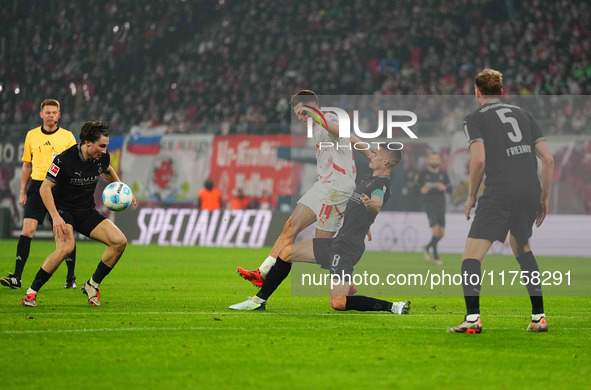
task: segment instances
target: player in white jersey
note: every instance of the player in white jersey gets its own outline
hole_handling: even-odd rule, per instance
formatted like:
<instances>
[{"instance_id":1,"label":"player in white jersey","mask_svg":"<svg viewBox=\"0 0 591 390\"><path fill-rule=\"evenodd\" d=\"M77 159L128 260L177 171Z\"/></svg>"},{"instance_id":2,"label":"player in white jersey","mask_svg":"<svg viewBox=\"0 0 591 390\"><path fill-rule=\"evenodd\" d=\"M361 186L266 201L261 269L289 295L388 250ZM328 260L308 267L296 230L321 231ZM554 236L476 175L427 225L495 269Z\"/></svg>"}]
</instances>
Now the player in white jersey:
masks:
<instances>
[{"instance_id":1,"label":"player in white jersey","mask_svg":"<svg viewBox=\"0 0 591 390\"><path fill-rule=\"evenodd\" d=\"M256 287L261 287L268 271L275 263L277 257L283 248L292 244L297 236L301 231L316 222L315 238L331 238L341 226L345 208L351 194L355 188L355 180L356 174L354 157L351 143L361 142L354 136L344 139L339 137L339 129L337 115L330 113L320 113L318 99L314 92L307 90L302 90L292 97L290 104L297 116L299 121L307 125L309 118L315 118L316 122L313 126L313 137L316 150L318 179L314 184L300 199L290 218L286 223L270 254L260 267L253 271L237 267L238 273L245 279L251 281ZM359 151L365 154L369 151Z\"/></svg>"},{"instance_id":2,"label":"player in white jersey","mask_svg":"<svg viewBox=\"0 0 591 390\"><path fill-rule=\"evenodd\" d=\"M350 139L341 139L319 124L314 122L313 129L313 138L316 151L318 180L314 184L302 197L298 202L313 211L316 217L317 227L317 236L325 234L318 231L335 233L342 224L342 215L349 197L355 187L355 180L356 174L354 156L349 144ZM325 112L324 117L327 122L338 124L337 115ZM302 116L301 121L306 122L308 117L305 111L297 116Z\"/></svg>"}]
</instances>

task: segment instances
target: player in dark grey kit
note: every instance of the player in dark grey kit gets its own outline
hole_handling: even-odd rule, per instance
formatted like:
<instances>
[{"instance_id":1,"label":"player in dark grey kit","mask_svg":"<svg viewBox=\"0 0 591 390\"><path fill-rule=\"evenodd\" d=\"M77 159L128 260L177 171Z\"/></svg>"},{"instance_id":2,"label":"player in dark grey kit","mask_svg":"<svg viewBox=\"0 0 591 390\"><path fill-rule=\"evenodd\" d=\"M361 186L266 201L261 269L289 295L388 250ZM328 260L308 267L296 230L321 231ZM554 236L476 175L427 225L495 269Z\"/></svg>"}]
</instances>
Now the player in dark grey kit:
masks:
<instances>
[{"instance_id":1,"label":"player in dark grey kit","mask_svg":"<svg viewBox=\"0 0 591 390\"><path fill-rule=\"evenodd\" d=\"M482 329L479 306L480 284L471 284L472 276L481 274L481 263L494 240L504 241L510 231L510 244L522 271L529 279L524 279L532 304L532 316L527 331L544 332L548 330L543 305L542 290L534 272L540 273L538 266L529 244L533 222L539 227L547 214L553 177L553 156L538 126L530 114L519 107L501 102L502 88L502 73L491 69L485 69L475 78L475 92L480 108L465 118L464 128L469 140L471 155L469 193L465 205L465 216L470 220L470 210L475 206L475 197L482 178L486 173L485 190L479 201L468 236L462 262L462 275L466 275L463 286L467 312L465 320L456 327L450 328L447 332L466 333L480 333ZM537 174L537 157L542 161L541 184Z\"/></svg>"},{"instance_id":2,"label":"player in dark grey kit","mask_svg":"<svg viewBox=\"0 0 591 390\"><path fill-rule=\"evenodd\" d=\"M37 306L36 298L39 290L49 279L75 245L74 230L108 246L105 250L94 274L82 287L82 291L88 296L89 303L95 306L100 306L99 293L99 285L119 260L127 244L126 237L115 225L96 210L94 200L94 192L101 173L110 182L120 181L118 176L110 164L110 156L107 150L109 139L109 126L107 122L93 121L84 123L80 135L80 143L69 148L55 158L40 189L41 197L53 221L53 230L57 249L48 256L36 276L31 286L21 301L24 306ZM132 204L136 203L134 196ZM55 186L55 193L51 192Z\"/></svg>"},{"instance_id":3,"label":"player in dark grey kit","mask_svg":"<svg viewBox=\"0 0 591 390\"><path fill-rule=\"evenodd\" d=\"M451 187L449 177L446 172L440 170L441 160L440 153L431 153L429 156L429 165L427 169L420 173L417 180L420 190L423 195L423 202L432 232L432 240L423 248L425 260L430 261L430 255L429 251L432 247L434 258L434 263L438 265L442 264L438 254L437 247L438 242L443 238L445 227L445 213L446 209L445 192L451 193Z\"/></svg>"},{"instance_id":4,"label":"player in dark grey kit","mask_svg":"<svg viewBox=\"0 0 591 390\"><path fill-rule=\"evenodd\" d=\"M407 314L410 309L410 302L392 302L359 295L349 295L350 283L344 275L352 275L354 267L360 259L365 249L364 239L377 214L390 195L390 172L401 159L401 152L380 148L371 157L370 166L374 175L365 177L356 188L347 204L342 226L336 237L307 240L285 247L269 272L261 289L256 296L240 303L230 306L234 310L265 310L267 300L289 273L291 261L316 263L329 270L331 274L339 277L338 283L331 284L331 292L330 301L332 308L336 310L389 311L395 314Z\"/></svg>"}]
</instances>

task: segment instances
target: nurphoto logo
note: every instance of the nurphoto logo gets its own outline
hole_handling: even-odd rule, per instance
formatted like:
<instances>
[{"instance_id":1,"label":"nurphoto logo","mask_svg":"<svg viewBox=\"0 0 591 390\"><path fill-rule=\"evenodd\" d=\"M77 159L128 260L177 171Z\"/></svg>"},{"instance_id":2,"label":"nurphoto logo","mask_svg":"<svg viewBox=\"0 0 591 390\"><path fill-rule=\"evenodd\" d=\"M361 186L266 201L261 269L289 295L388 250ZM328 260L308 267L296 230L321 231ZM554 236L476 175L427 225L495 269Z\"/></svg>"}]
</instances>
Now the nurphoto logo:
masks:
<instances>
[{"instance_id":1,"label":"nurphoto logo","mask_svg":"<svg viewBox=\"0 0 591 390\"><path fill-rule=\"evenodd\" d=\"M414 112L405 110L378 110L378 125L377 130L370 132L365 132L360 129L359 122L359 110L353 110L353 133L364 142L357 142L350 145L341 145L337 143L329 142L319 142L319 149L338 148L349 148L353 147L356 150L368 150L374 145L378 150L381 146L393 150L399 150L403 149L403 143L394 141L386 142L371 141L366 142L362 140L370 140L382 136L385 127L386 133L386 138L389 140L393 139L393 130L399 128L412 139L418 138L414 132L409 128L417 123L417 116ZM327 122L322 113L327 111L335 113L338 119L339 133L339 138L349 138L351 135L351 122L349 114L343 109L336 107L322 107L318 110L311 107L307 106L313 110L312 117L309 117L307 123L307 138L313 138L313 122L315 121L326 128ZM407 118L407 120L400 120L400 118Z\"/></svg>"}]
</instances>

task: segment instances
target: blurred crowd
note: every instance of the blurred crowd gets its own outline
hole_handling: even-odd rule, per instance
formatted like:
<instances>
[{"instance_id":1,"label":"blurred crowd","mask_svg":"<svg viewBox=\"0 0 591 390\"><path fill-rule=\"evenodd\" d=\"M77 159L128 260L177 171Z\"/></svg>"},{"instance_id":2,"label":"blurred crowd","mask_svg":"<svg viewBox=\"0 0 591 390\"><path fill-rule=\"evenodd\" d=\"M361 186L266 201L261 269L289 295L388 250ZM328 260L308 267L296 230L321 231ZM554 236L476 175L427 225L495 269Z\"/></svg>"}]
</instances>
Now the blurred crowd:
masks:
<instances>
[{"instance_id":1,"label":"blurred crowd","mask_svg":"<svg viewBox=\"0 0 591 390\"><path fill-rule=\"evenodd\" d=\"M444 2L428 0L386 2L379 0L329 0L304 2L292 0L201 0L95 1L21 0L5 4L0 10L0 125L38 123L38 104L45 98L56 98L62 102L62 123L93 119L109 120L120 133L136 124L166 124L171 132L274 133L288 130L290 118L289 95L305 87L323 95L409 95L473 95L473 75L487 66L504 72L505 94L526 95L591 95L591 7L588 1L451 0ZM577 126L566 126L564 132L585 131L591 108L587 106L575 113Z\"/></svg>"}]
</instances>

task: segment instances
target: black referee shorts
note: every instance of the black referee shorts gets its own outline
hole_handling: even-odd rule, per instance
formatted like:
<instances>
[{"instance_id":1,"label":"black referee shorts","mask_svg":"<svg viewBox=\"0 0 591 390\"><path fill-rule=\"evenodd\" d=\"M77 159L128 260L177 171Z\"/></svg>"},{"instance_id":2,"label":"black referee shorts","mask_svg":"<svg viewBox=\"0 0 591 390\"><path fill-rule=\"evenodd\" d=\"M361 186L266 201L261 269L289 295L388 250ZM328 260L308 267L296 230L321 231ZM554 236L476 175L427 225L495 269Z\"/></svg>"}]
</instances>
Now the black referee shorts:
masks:
<instances>
[{"instance_id":1,"label":"black referee shorts","mask_svg":"<svg viewBox=\"0 0 591 390\"><path fill-rule=\"evenodd\" d=\"M352 275L354 267L360 259L365 248L351 249L341 245L334 245L334 238L314 238L313 243L314 257L321 268L329 270L331 274L336 274L340 276L347 275Z\"/></svg>"},{"instance_id":2,"label":"black referee shorts","mask_svg":"<svg viewBox=\"0 0 591 390\"><path fill-rule=\"evenodd\" d=\"M445 204L436 203L425 201L424 203L426 212L428 217L430 227L437 225L445 227Z\"/></svg>"},{"instance_id":3,"label":"black referee shorts","mask_svg":"<svg viewBox=\"0 0 591 390\"><path fill-rule=\"evenodd\" d=\"M42 181L32 180L28 190L27 191L27 199L26 203L24 207L24 218L28 218L37 220L39 225L43 223L46 216L48 212L43 202L39 191Z\"/></svg>"},{"instance_id":4,"label":"black referee shorts","mask_svg":"<svg viewBox=\"0 0 591 390\"><path fill-rule=\"evenodd\" d=\"M519 244L526 244L532 234L532 227L537 215L537 212L540 208L540 200L539 196L497 196L484 194L478 201L474 219L467 237L488 240L492 242L497 241L504 242L509 231Z\"/></svg>"},{"instance_id":5,"label":"black referee shorts","mask_svg":"<svg viewBox=\"0 0 591 390\"><path fill-rule=\"evenodd\" d=\"M69 210L57 209L60 215L66 223L73 226L74 230L90 238L90 233L106 218L95 209Z\"/></svg>"}]
</instances>

